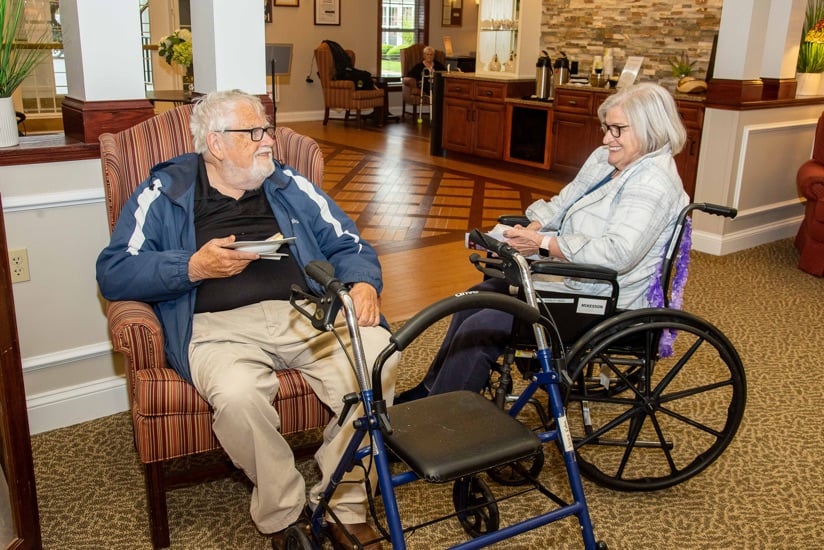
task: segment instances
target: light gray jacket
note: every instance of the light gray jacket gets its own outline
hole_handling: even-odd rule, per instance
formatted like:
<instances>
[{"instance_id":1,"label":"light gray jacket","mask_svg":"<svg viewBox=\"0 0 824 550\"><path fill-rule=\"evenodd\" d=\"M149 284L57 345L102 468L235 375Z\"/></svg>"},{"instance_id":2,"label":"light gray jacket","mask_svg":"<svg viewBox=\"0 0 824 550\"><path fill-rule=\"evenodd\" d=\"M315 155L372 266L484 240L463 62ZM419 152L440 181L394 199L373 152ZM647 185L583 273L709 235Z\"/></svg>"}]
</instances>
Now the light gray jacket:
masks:
<instances>
[{"instance_id":1,"label":"light gray jacket","mask_svg":"<svg viewBox=\"0 0 824 550\"><path fill-rule=\"evenodd\" d=\"M671 236L678 214L688 201L669 146L664 147L640 158L622 171L617 177L594 191L587 193L614 170L607 162L608 149L601 146L591 154L574 180L549 201L538 200L525 211L530 221L540 221L543 231L556 230L559 247L569 261L604 266L619 272L620 295L617 306L622 309L647 308L646 291L652 282ZM603 286L567 280L550 285L553 290L583 292L604 295L609 290Z\"/></svg>"}]
</instances>

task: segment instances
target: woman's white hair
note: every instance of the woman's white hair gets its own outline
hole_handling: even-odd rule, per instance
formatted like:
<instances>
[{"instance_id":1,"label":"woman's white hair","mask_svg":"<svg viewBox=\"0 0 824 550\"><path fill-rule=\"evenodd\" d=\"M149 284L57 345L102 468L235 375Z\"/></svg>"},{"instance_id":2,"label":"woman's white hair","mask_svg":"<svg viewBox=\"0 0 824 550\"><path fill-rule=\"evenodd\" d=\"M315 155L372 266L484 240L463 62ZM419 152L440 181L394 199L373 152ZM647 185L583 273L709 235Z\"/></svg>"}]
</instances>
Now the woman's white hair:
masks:
<instances>
[{"instance_id":1,"label":"woman's white hair","mask_svg":"<svg viewBox=\"0 0 824 550\"><path fill-rule=\"evenodd\" d=\"M615 107L620 107L634 131L644 154L654 152L669 143L673 156L681 151L686 141L686 132L671 93L663 87L654 83L648 82L634 85L623 89L607 98L598 109L598 116L601 122L605 121L606 112Z\"/></svg>"},{"instance_id":2,"label":"woman's white hair","mask_svg":"<svg viewBox=\"0 0 824 550\"><path fill-rule=\"evenodd\" d=\"M252 107L261 118L266 116L265 109L259 97L235 89L234 90L216 91L204 96L196 102L191 115L190 128L193 137L195 153L205 154L208 150L207 135L211 132L220 131L231 128L236 121L236 112L238 104L245 103Z\"/></svg>"}]
</instances>

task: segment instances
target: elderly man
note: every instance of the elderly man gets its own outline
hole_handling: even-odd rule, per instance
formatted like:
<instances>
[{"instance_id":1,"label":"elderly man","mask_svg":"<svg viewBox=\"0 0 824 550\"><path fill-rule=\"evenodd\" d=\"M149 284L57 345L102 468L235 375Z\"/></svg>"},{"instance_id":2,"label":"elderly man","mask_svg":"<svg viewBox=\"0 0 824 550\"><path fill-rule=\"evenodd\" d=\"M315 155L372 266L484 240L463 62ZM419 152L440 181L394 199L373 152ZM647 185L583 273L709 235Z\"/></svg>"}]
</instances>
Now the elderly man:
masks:
<instances>
[{"instance_id":1,"label":"elderly man","mask_svg":"<svg viewBox=\"0 0 824 550\"><path fill-rule=\"evenodd\" d=\"M277 369L299 369L320 399L339 415L344 395L357 390L356 378L334 334L315 331L308 320L289 306L290 287L293 283L312 293L321 290L303 275L303 267L312 260L327 260L334 266L338 280L350 285L369 365L388 342L389 334L381 325L379 294L382 288L381 270L375 250L360 237L354 224L324 192L292 169L273 161L274 128L269 125L259 98L236 90L210 93L195 106L190 123L196 151L155 166L124 207L109 243L97 260L97 279L103 296L110 300L141 300L152 304L163 326L169 364L196 388L213 409L213 430L231 459L254 482L250 513L260 532L274 534L277 547L285 529L299 518L305 505L305 486L290 448L278 431L280 420L272 404L279 387ZM350 532L363 541L377 537L366 521L366 495L363 480L351 474L358 483L342 483L329 506ZM323 444L315 455L323 478L310 492L310 506L315 506L354 430L348 421L339 429L336 417L325 430ZM288 243L288 254L275 261L256 252L231 248L237 241L262 240L279 233L296 239ZM392 402L396 361L386 368L385 395ZM336 526L331 533L337 538L344 536Z\"/></svg>"}]
</instances>

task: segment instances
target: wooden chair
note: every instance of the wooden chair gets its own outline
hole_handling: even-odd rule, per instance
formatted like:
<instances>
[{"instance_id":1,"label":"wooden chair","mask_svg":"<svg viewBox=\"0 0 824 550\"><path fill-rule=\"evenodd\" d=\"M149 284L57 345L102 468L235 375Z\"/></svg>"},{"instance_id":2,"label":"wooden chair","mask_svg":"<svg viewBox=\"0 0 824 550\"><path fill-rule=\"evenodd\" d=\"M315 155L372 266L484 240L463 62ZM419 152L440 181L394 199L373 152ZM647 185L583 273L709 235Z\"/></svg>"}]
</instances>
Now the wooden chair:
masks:
<instances>
[{"instance_id":1,"label":"wooden chair","mask_svg":"<svg viewBox=\"0 0 824 550\"><path fill-rule=\"evenodd\" d=\"M330 109L341 109L345 110L344 122L349 121L350 111L355 110L359 127L363 126L362 110L371 108L381 111L379 120L383 120L382 112L385 107L385 98L384 91L380 89L362 90L356 90L354 83L348 80L337 80L335 64L331 50L327 44L323 42L314 52L318 70L317 74L321 82L324 98L325 108L323 125L328 124ZM355 61L355 52L346 49L354 67Z\"/></svg>"},{"instance_id":2,"label":"wooden chair","mask_svg":"<svg viewBox=\"0 0 824 550\"><path fill-rule=\"evenodd\" d=\"M220 445L211 429L213 411L192 386L167 366L164 351L164 336L157 318L149 304L124 300L107 304L107 315L114 350L123 355L126 380L133 422L135 447L144 466L152 543L155 548L168 547L170 542L165 492L175 487L229 473L230 467L215 469L214 463L190 459L182 470L178 463L173 470L166 467L170 461L219 449ZM105 133L100 136L101 155L109 228L113 229L122 207L137 185L148 176L150 168L160 162L194 150L189 127L192 105L183 105L116 134ZM296 370L278 371L281 386L273 404L280 413L282 434L289 434L326 426L333 416ZM316 141L281 126L276 133L275 157L292 166L319 185L323 176L323 158Z\"/></svg>"},{"instance_id":3,"label":"wooden chair","mask_svg":"<svg viewBox=\"0 0 824 550\"><path fill-rule=\"evenodd\" d=\"M407 105L411 105L412 109L413 120L417 119L417 114L418 108L421 102L421 93L420 82L414 78L406 76L409 71L417 64L423 60L423 52L425 45L420 43L416 43L399 50L402 79L402 104L401 121L405 117ZM435 59L445 66L445 52L439 50L435 50Z\"/></svg>"}]
</instances>

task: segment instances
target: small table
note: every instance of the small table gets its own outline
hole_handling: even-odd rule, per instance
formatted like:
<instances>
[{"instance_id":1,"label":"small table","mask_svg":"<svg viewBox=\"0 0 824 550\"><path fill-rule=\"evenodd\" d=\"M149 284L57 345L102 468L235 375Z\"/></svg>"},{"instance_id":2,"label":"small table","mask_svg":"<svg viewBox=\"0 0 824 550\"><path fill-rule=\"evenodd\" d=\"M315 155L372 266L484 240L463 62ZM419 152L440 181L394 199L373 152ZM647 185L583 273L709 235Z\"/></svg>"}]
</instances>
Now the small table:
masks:
<instances>
[{"instance_id":1,"label":"small table","mask_svg":"<svg viewBox=\"0 0 824 550\"><path fill-rule=\"evenodd\" d=\"M402 92L402 84L401 77L387 77L381 76L372 78L376 87L384 91L384 106L383 110L384 122L391 121L399 121L400 117L394 114L389 111L389 92Z\"/></svg>"},{"instance_id":2,"label":"small table","mask_svg":"<svg viewBox=\"0 0 824 550\"><path fill-rule=\"evenodd\" d=\"M177 106L185 104L192 103L194 98L190 92L186 92L182 90L155 90L151 91L147 91L146 96L147 100L154 104L157 102L170 102Z\"/></svg>"}]
</instances>

